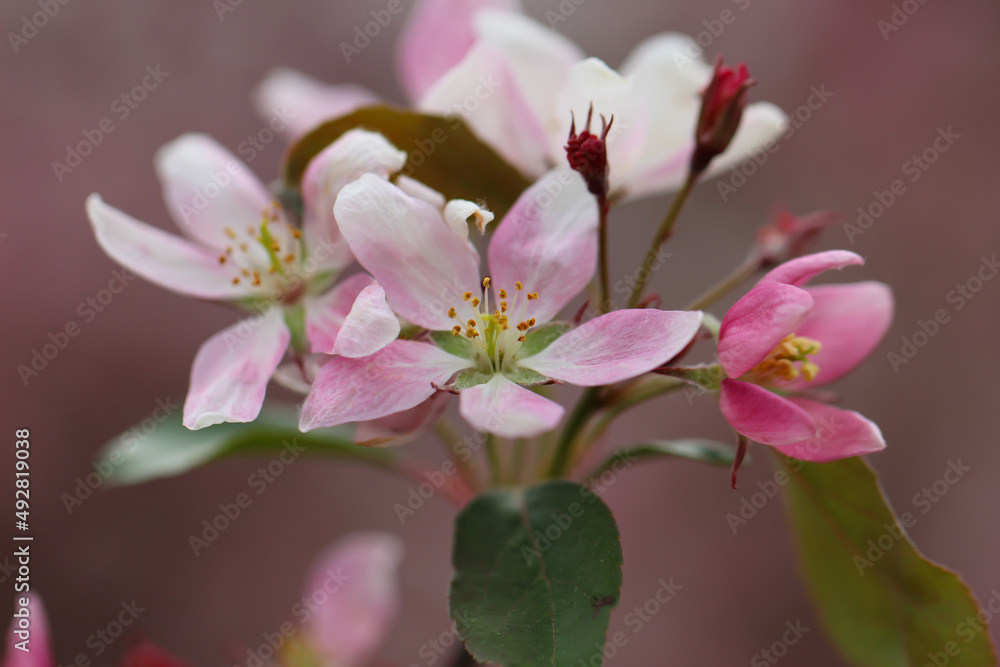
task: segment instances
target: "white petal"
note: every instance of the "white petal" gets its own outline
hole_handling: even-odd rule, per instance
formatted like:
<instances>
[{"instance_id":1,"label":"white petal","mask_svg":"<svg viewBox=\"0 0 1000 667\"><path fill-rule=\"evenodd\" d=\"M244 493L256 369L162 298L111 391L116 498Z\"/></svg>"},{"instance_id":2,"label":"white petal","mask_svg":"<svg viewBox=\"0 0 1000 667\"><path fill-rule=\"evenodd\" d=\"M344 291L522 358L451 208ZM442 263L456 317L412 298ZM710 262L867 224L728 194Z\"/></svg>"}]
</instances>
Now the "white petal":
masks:
<instances>
[{"instance_id":1,"label":"white petal","mask_svg":"<svg viewBox=\"0 0 1000 667\"><path fill-rule=\"evenodd\" d=\"M363 357L373 354L395 340L400 332L400 322L386 302L384 290L376 283L365 288L356 299L337 337L333 353L348 357Z\"/></svg>"},{"instance_id":2,"label":"white petal","mask_svg":"<svg viewBox=\"0 0 1000 667\"><path fill-rule=\"evenodd\" d=\"M494 218L494 214L486 209L482 208L474 202L456 199L448 202L444 210L444 218L448 225L458 236L464 240L468 239L468 220L472 217L474 223L481 234L485 234L485 228Z\"/></svg>"},{"instance_id":3,"label":"white petal","mask_svg":"<svg viewBox=\"0 0 1000 667\"><path fill-rule=\"evenodd\" d=\"M351 84L332 85L326 84L295 70L284 68L277 68L270 71L258 87L254 96L254 103L259 115L268 121L269 128L285 135L289 140L306 133L325 121L345 115L361 107L378 103L379 97L365 88Z\"/></svg>"},{"instance_id":4,"label":"white petal","mask_svg":"<svg viewBox=\"0 0 1000 667\"><path fill-rule=\"evenodd\" d=\"M442 211L446 203L444 195L430 187L404 174L397 175L395 183L402 191L411 197L425 201Z\"/></svg>"},{"instance_id":5,"label":"white petal","mask_svg":"<svg viewBox=\"0 0 1000 667\"><path fill-rule=\"evenodd\" d=\"M515 383L501 374L496 374L489 382L461 391L459 412L475 429L508 438L526 438L533 437L556 428L564 413L564 407Z\"/></svg>"}]
</instances>

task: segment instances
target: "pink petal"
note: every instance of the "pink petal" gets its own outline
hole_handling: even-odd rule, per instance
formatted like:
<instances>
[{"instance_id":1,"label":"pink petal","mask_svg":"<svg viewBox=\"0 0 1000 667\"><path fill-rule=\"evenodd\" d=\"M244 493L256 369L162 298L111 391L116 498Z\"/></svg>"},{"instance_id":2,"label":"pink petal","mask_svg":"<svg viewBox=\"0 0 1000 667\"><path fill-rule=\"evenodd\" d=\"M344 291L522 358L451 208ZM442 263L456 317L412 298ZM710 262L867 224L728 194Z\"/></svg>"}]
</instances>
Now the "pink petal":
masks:
<instances>
[{"instance_id":1,"label":"pink petal","mask_svg":"<svg viewBox=\"0 0 1000 667\"><path fill-rule=\"evenodd\" d=\"M781 340L798 329L800 323L813 306L812 298L806 290L780 283L765 283L756 286L734 304L724 317L720 328L718 355L721 365L730 378L739 378L758 364L774 349Z\"/></svg>"},{"instance_id":2,"label":"pink petal","mask_svg":"<svg viewBox=\"0 0 1000 667\"><path fill-rule=\"evenodd\" d=\"M396 339L400 332L400 322L386 302L384 290L377 284L373 284L363 289L355 301L337 337L333 353L348 357L363 357L375 353Z\"/></svg>"},{"instance_id":3,"label":"pink petal","mask_svg":"<svg viewBox=\"0 0 1000 667\"><path fill-rule=\"evenodd\" d=\"M537 178L551 166L545 120L537 116L521 88L507 56L500 48L490 43L480 42L470 50L459 64L447 72L427 93L418 105L420 111L450 116L461 116L477 136L511 164L527 175Z\"/></svg>"},{"instance_id":4,"label":"pink petal","mask_svg":"<svg viewBox=\"0 0 1000 667\"><path fill-rule=\"evenodd\" d=\"M306 297L304 303L306 314L306 335L310 342L312 352L319 353L332 354L341 329L356 300L363 290L374 283L374 279L363 272L345 279L337 284L323 295Z\"/></svg>"},{"instance_id":5,"label":"pink petal","mask_svg":"<svg viewBox=\"0 0 1000 667\"><path fill-rule=\"evenodd\" d=\"M402 542L392 534L380 532L350 534L321 554L310 571L305 588L306 608L312 610L304 627L304 635L310 646L322 654L324 664L355 666L367 664L383 641L398 612L400 598L397 570L403 558L404 548Z\"/></svg>"},{"instance_id":6,"label":"pink petal","mask_svg":"<svg viewBox=\"0 0 1000 667\"><path fill-rule=\"evenodd\" d=\"M232 283L233 273L219 262L217 253L204 247L141 222L108 205L96 193L89 196L86 203L86 210L99 245L114 260L130 271L164 288L184 295L207 299L231 300L248 298L255 295L243 280L238 286Z\"/></svg>"},{"instance_id":7,"label":"pink petal","mask_svg":"<svg viewBox=\"0 0 1000 667\"><path fill-rule=\"evenodd\" d=\"M399 150L378 133L356 129L349 131L319 153L309 164L303 175L302 188L304 207L303 233L311 255L321 261L322 267L338 270L350 263L351 253L336 224L333 212L335 201L343 187L368 172L384 179L405 165L406 153Z\"/></svg>"},{"instance_id":8,"label":"pink petal","mask_svg":"<svg viewBox=\"0 0 1000 667\"><path fill-rule=\"evenodd\" d=\"M794 383L796 388L805 388L833 382L849 373L861 363L875 350L890 327L893 317L894 301L891 289L881 282L863 282L847 284L827 285L806 288L814 300L814 307L798 328L797 334L819 341L822 345L821 350L809 358L820 367L820 372L814 381Z\"/></svg>"},{"instance_id":9,"label":"pink petal","mask_svg":"<svg viewBox=\"0 0 1000 667\"><path fill-rule=\"evenodd\" d=\"M304 403L300 419L300 429L304 431L346 423L368 421L413 408L436 392L434 385L443 385L457 372L471 366L471 361L449 354L432 344L407 340L397 340L370 356L356 359L338 356L331 359L319 370L311 392Z\"/></svg>"},{"instance_id":10,"label":"pink petal","mask_svg":"<svg viewBox=\"0 0 1000 667\"><path fill-rule=\"evenodd\" d=\"M517 305L512 312L519 319L534 317L541 323L551 320L577 295L584 289L592 277L596 268L598 210L595 198L588 193L584 180L567 167L552 170L522 194L495 231L488 253L493 285L513 293L515 282L520 281L525 288L519 299L524 300L526 293L537 292L541 298L528 302L523 318Z\"/></svg>"},{"instance_id":11,"label":"pink petal","mask_svg":"<svg viewBox=\"0 0 1000 667\"><path fill-rule=\"evenodd\" d=\"M28 593L23 596L18 594L17 598L28 597L28 605L22 608L17 604L8 634L6 650L4 657L3 667L57 667L53 653L51 636L46 611L40 596L35 593ZM26 638L14 633L19 630L30 630L30 640L25 644L21 644ZM27 613L27 617L17 615L23 611ZM30 627L22 627L22 622L30 624ZM19 648L19 644L26 646L27 650Z\"/></svg>"},{"instance_id":12,"label":"pink petal","mask_svg":"<svg viewBox=\"0 0 1000 667\"><path fill-rule=\"evenodd\" d=\"M287 350L291 335L284 322L282 308L274 307L269 312L244 319L207 340L200 348L193 364L190 387L184 407L184 426L193 430L224 422L251 422L257 417L262 406L267 384Z\"/></svg>"},{"instance_id":13,"label":"pink petal","mask_svg":"<svg viewBox=\"0 0 1000 667\"><path fill-rule=\"evenodd\" d=\"M432 205L439 210L443 210L446 204L446 198L440 193L419 181L400 173L395 180L396 185L405 193L414 198L423 200Z\"/></svg>"},{"instance_id":14,"label":"pink petal","mask_svg":"<svg viewBox=\"0 0 1000 667\"><path fill-rule=\"evenodd\" d=\"M411 101L418 101L446 72L459 63L476 40L473 22L474 14L485 8L492 8L518 10L520 3L515 0L419 0L414 5L399 39L397 50L397 67L400 80Z\"/></svg>"},{"instance_id":15,"label":"pink petal","mask_svg":"<svg viewBox=\"0 0 1000 667\"><path fill-rule=\"evenodd\" d=\"M226 227L240 231L249 225L258 226L262 219L262 211L271 207L273 197L267 188L242 161L207 135L191 133L183 135L159 149L155 158L155 166L163 188L163 196L172 217L186 235L210 247L220 250L233 243L225 232Z\"/></svg>"},{"instance_id":16,"label":"pink petal","mask_svg":"<svg viewBox=\"0 0 1000 667\"><path fill-rule=\"evenodd\" d=\"M808 282L818 274L831 269L840 269L852 265L860 265L864 263L864 259L855 253L843 250L832 250L803 256L784 263L773 269L762 277L758 285L772 282L800 286Z\"/></svg>"},{"instance_id":17,"label":"pink petal","mask_svg":"<svg viewBox=\"0 0 1000 667\"><path fill-rule=\"evenodd\" d=\"M463 292L480 293L478 257L468 243L455 235L444 222L440 211L424 201L412 198L393 185L371 174L367 174L342 190L335 206L335 214L342 232L358 260L385 289L389 305L404 318L422 327L437 330L450 329L455 322L446 314L450 306L461 303Z\"/></svg>"},{"instance_id":18,"label":"pink petal","mask_svg":"<svg viewBox=\"0 0 1000 667\"><path fill-rule=\"evenodd\" d=\"M725 418L736 431L757 442L774 446L791 444L816 436L817 425L806 411L791 401L754 384L725 378L721 383L720 398L720 408Z\"/></svg>"},{"instance_id":19,"label":"pink petal","mask_svg":"<svg viewBox=\"0 0 1000 667\"><path fill-rule=\"evenodd\" d=\"M268 73L255 92L254 101L259 116L267 120L269 128L284 135L289 140L299 137L325 121L345 115L362 107L379 103L379 97L365 88L352 84L328 85L295 70L284 68L276 68Z\"/></svg>"},{"instance_id":20,"label":"pink petal","mask_svg":"<svg viewBox=\"0 0 1000 667\"><path fill-rule=\"evenodd\" d=\"M495 374L490 381L461 391L459 409L461 416L476 429L507 438L530 438L554 429L559 423L564 413L562 406L513 382L501 374Z\"/></svg>"},{"instance_id":21,"label":"pink petal","mask_svg":"<svg viewBox=\"0 0 1000 667\"><path fill-rule=\"evenodd\" d=\"M886 444L878 426L857 412L842 409L810 400L795 397L790 401L810 414L819 429L814 437L796 443L777 447L786 456L808 461L824 462L876 452L885 448Z\"/></svg>"},{"instance_id":22,"label":"pink petal","mask_svg":"<svg viewBox=\"0 0 1000 667\"><path fill-rule=\"evenodd\" d=\"M654 309L630 309L614 311L591 320L558 338L540 353L519 361L520 365L557 380L580 386L598 386L610 384L641 375L667 362L685 348L694 338L701 326L702 315L700 311L665 311Z\"/></svg>"},{"instance_id":23,"label":"pink petal","mask_svg":"<svg viewBox=\"0 0 1000 667\"><path fill-rule=\"evenodd\" d=\"M355 437L356 443L364 446L377 447L392 445L399 446L412 441L441 416L447 406L450 395L446 392L437 392L425 401L413 408L371 421L359 423L356 428Z\"/></svg>"}]
</instances>

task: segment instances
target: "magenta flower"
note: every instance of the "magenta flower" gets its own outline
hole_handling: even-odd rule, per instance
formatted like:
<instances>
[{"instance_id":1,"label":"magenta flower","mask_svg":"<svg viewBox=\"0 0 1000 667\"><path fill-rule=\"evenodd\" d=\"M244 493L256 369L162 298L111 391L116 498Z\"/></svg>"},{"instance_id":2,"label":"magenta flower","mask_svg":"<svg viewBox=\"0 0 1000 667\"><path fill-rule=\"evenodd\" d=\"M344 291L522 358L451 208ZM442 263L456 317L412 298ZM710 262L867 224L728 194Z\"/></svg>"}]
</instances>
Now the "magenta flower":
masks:
<instances>
[{"instance_id":1,"label":"magenta flower","mask_svg":"<svg viewBox=\"0 0 1000 667\"><path fill-rule=\"evenodd\" d=\"M57 663L53 653L49 625L44 605L40 597L34 593L27 593L28 603L25 607L17 606L9 629L3 663L3 667L55 667Z\"/></svg>"},{"instance_id":2,"label":"magenta flower","mask_svg":"<svg viewBox=\"0 0 1000 667\"><path fill-rule=\"evenodd\" d=\"M892 319L893 299L890 288L878 282L801 287L820 272L863 263L863 259L850 251L835 250L800 257L776 267L728 311L721 324L718 346L720 364L727 377L721 381L720 406L723 414L735 430L754 441L773 446L793 458L814 461L828 461L878 451L886 446L878 427L860 414L796 395L802 390L833 382L851 371L872 353L887 331Z\"/></svg>"},{"instance_id":3,"label":"magenta flower","mask_svg":"<svg viewBox=\"0 0 1000 667\"><path fill-rule=\"evenodd\" d=\"M387 301L400 316L431 332L434 343L421 340L398 340L365 359L333 358L321 368L301 414L301 430L374 419L416 407L442 388L460 393L460 414L476 428L506 437L531 437L556 427L564 412L563 407L525 387L554 381L586 386L600 386L635 377L665 363L689 343L700 328L702 313L653 310L620 310L596 318L572 330L561 324L546 325L582 290L595 272L598 211L581 178L566 167L548 173L520 197L496 230L488 250L491 277L480 279L479 256L474 247L443 218L439 208L381 179L367 175L343 189L334 208L337 220L357 259L385 288Z\"/></svg>"},{"instance_id":4,"label":"magenta flower","mask_svg":"<svg viewBox=\"0 0 1000 667\"><path fill-rule=\"evenodd\" d=\"M370 354L397 337L400 323L385 303L384 293L369 275L354 275L331 288L339 273L354 260L332 217L333 202L342 187L364 173L383 179L403 166L406 157L380 135L355 129L334 142L311 162L303 178L304 219L298 228L248 167L206 135L186 134L160 150L155 160L168 209L187 238L170 235L105 204L96 193L87 198L87 212L99 244L112 259L154 283L184 295L230 303L256 313L210 338L199 350L192 369L190 388L184 408L184 424L193 430L222 422L251 422L260 411L268 382L291 343L298 356L314 353L360 356Z\"/></svg>"}]
</instances>

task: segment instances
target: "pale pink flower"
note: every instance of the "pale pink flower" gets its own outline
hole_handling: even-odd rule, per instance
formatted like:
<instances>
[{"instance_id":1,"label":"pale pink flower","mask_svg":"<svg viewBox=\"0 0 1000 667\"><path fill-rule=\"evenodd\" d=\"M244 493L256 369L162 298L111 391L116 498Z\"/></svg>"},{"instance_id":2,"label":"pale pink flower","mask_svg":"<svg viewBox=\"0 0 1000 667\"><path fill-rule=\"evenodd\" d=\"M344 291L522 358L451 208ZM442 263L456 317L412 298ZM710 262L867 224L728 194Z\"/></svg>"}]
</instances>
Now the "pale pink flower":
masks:
<instances>
[{"instance_id":1,"label":"pale pink flower","mask_svg":"<svg viewBox=\"0 0 1000 667\"><path fill-rule=\"evenodd\" d=\"M403 166L406 156L377 134L353 129L324 150L310 164L301 182L304 204L301 227L296 226L268 190L241 161L206 135L186 134L162 148L155 159L167 207L185 237L170 235L105 204L96 193L87 198L87 212L99 244L111 258L145 279L183 295L230 303L256 313L213 336L201 346L193 365L190 388L184 408L184 424L193 430L222 422L250 422L259 414L267 384L291 344L298 358L310 353L362 356L373 352L397 337L400 323L385 303L383 290L370 276L358 274L330 287L353 258L333 218L333 202L342 187L364 173L382 179Z\"/></svg>"},{"instance_id":2,"label":"pale pink flower","mask_svg":"<svg viewBox=\"0 0 1000 667\"><path fill-rule=\"evenodd\" d=\"M592 103L594 112L616 120L607 141L611 198L622 199L650 195L674 189L684 181L693 149L703 92L713 79L713 68L702 59L701 51L691 38L671 33L656 35L639 44L617 72L597 58L589 58L565 37L518 12L486 9L476 12L473 23L478 40L459 63L442 76L418 102L418 109L437 113L462 115L482 139L527 175L535 178L563 160L562 150L571 122L571 113L583 119ZM711 164L710 174L730 168L778 137L788 127L785 115L774 104L758 103L747 106L730 146Z\"/></svg>"},{"instance_id":3,"label":"pale pink flower","mask_svg":"<svg viewBox=\"0 0 1000 667\"><path fill-rule=\"evenodd\" d=\"M390 533L370 532L349 535L335 544L317 558L306 580L305 594L306 608L309 614L302 627L303 638L326 667L360 667L368 663L376 649L382 644L399 608L399 590L397 572L404 550L402 542Z\"/></svg>"},{"instance_id":4,"label":"pale pink flower","mask_svg":"<svg viewBox=\"0 0 1000 667\"><path fill-rule=\"evenodd\" d=\"M832 382L846 375L872 353L886 333L892 320L893 300L890 288L879 281L803 287L820 272L864 263L861 257L849 251L835 250L799 257L773 269L728 311L721 324L718 347L719 360L726 377L720 386L720 406L723 414L735 430L754 441L773 446L789 456L810 461L828 461L878 451L886 446L877 425L856 412L844 410L796 394L804 390Z\"/></svg>"},{"instance_id":5,"label":"pale pink flower","mask_svg":"<svg viewBox=\"0 0 1000 667\"><path fill-rule=\"evenodd\" d=\"M441 387L460 393L460 414L476 428L506 437L531 437L556 427L564 412L563 407L525 387L553 381L585 386L601 386L638 376L663 364L683 349L700 329L701 312L672 312L653 309L613 311L568 331L560 325L546 326L585 286L595 272L598 208L580 176L565 167L548 173L521 196L497 228L487 251L491 277L480 279L479 256L474 247L444 219L439 208L377 177L365 176L343 189L334 209L342 231L359 261L385 288L387 301L400 316L432 332L436 344L419 340L397 340L366 359L333 358L321 368L301 414L302 430L379 418L419 406Z\"/></svg>"}]
</instances>

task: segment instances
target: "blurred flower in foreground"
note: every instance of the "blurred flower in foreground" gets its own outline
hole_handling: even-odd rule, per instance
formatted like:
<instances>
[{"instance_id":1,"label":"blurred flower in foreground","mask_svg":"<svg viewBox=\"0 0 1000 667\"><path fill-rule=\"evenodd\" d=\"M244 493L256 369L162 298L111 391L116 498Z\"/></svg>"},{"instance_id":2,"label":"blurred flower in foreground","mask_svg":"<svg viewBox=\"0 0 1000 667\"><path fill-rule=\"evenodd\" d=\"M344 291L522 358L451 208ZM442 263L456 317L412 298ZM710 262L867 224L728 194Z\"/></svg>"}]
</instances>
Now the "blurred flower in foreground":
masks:
<instances>
[{"instance_id":1,"label":"blurred flower in foreground","mask_svg":"<svg viewBox=\"0 0 1000 667\"><path fill-rule=\"evenodd\" d=\"M637 309L612 311L569 331L567 325L547 325L586 285L595 271L597 245L597 213L595 200L586 193L584 181L567 167L550 172L521 196L494 232L488 251L491 276L480 280L479 255L466 239L451 228L437 208L374 176L364 176L341 192L334 209L342 230L359 261L385 287L387 301L402 317L432 332L435 343L399 339L367 359L332 358L319 372L301 413L301 430L377 418L414 407L442 388L460 393L460 413L474 428L506 437L532 437L557 426L565 408L525 387L554 381L584 386L606 385L647 373L679 353L699 330L703 313Z\"/></svg>"},{"instance_id":2,"label":"blurred flower in foreground","mask_svg":"<svg viewBox=\"0 0 1000 667\"><path fill-rule=\"evenodd\" d=\"M52 650L52 641L47 617L43 603L37 594L30 593L26 596L29 601L27 606L21 607L16 611L12 622L3 663L3 667L56 667L57 664ZM147 641L141 641L131 647L121 661L120 667L187 667L186 663L173 656L161 648ZM30 640L27 638L30 627Z\"/></svg>"},{"instance_id":3,"label":"blurred flower in foreground","mask_svg":"<svg viewBox=\"0 0 1000 667\"><path fill-rule=\"evenodd\" d=\"M170 235L105 204L96 193L87 198L87 211L99 244L109 256L132 271L161 286L184 295L231 303L256 313L208 339L199 350L192 369L190 388L184 408L184 424L193 430L226 421L250 422L259 414L268 382L290 345L299 361L309 353L369 355L397 337L400 323L386 305L383 291L368 275L355 275L331 288L338 275L353 259L337 228L332 212L334 200L342 187L366 172L383 179L402 167L406 156L377 134L353 129L321 152L309 165L302 182L304 210L300 229L248 167L206 135L186 134L160 150L155 160L168 209L187 238ZM363 304L363 314L354 305Z\"/></svg>"},{"instance_id":4,"label":"blurred flower in foreground","mask_svg":"<svg viewBox=\"0 0 1000 667\"><path fill-rule=\"evenodd\" d=\"M878 451L886 446L878 427L857 412L839 409L814 400L786 394L833 382L850 372L872 353L887 331L892 319L893 301L891 290L880 282L867 282L801 287L821 272L864 263L861 257L852 252L837 250L804 256L785 263L770 271L728 311L721 323L718 347L719 362L727 377L720 384L720 406L723 414L735 430L754 441L774 446L788 456L810 461L828 461Z\"/></svg>"}]
</instances>

